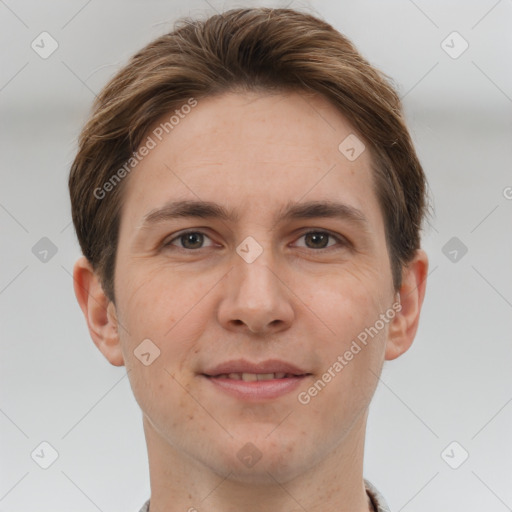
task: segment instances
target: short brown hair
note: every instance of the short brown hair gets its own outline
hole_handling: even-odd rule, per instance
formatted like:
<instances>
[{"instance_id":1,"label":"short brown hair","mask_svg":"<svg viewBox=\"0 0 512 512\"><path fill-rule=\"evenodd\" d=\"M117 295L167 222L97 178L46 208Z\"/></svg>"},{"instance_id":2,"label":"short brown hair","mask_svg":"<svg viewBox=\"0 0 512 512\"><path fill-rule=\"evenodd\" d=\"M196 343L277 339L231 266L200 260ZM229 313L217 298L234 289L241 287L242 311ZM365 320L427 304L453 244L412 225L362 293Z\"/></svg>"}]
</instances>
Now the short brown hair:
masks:
<instances>
[{"instance_id":1,"label":"short brown hair","mask_svg":"<svg viewBox=\"0 0 512 512\"><path fill-rule=\"evenodd\" d=\"M78 152L71 167L69 182L73 221L82 251L100 277L106 295L114 302L114 270L125 179L110 189L107 200L99 199L97 192L130 158L140 145L148 129L162 116L178 108L192 98L198 99L231 91L278 91L294 90L319 93L329 100L349 121L366 143L372 154L375 190L384 218L394 286L397 291L401 284L402 267L409 262L420 245L421 224L426 211L426 180L404 121L400 99L388 77L373 67L358 52L351 42L327 23L309 14L289 9L249 8L230 10L203 20L179 19L173 31L156 39L141 50L113 77L96 98L91 116L80 135Z\"/></svg>"}]
</instances>

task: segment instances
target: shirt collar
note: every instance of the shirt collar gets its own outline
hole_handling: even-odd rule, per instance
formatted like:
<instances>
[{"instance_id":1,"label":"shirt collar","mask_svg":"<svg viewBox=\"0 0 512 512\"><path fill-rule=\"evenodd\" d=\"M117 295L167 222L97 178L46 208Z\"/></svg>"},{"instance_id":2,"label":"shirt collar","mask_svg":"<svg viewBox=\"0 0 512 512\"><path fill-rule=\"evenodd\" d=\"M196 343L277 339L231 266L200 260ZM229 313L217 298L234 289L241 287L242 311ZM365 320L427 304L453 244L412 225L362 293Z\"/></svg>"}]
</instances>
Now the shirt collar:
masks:
<instances>
[{"instance_id":1,"label":"shirt collar","mask_svg":"<svg viewBox=\"0 0 512 512\"><path fill-rule=\"evenodd\" d=\"M377 512L391 512L384 498L380 493L376 487L368 480L364 479L366 491L372 502Z\"/></svg>"},{"instance_id":2,"label":"shirt collar","mask_svg":"<svg viewBox=\"0 0 512 512\"><path fill-rule=\"evenodd\" d=\"M386 502L383 497L375 486L368 480L364 479L366 491L372 502L377 512L391 512ZM150 500L147 501L140 510L139 512L149 512L149 508Z\"/></svg>"}]
</instances>

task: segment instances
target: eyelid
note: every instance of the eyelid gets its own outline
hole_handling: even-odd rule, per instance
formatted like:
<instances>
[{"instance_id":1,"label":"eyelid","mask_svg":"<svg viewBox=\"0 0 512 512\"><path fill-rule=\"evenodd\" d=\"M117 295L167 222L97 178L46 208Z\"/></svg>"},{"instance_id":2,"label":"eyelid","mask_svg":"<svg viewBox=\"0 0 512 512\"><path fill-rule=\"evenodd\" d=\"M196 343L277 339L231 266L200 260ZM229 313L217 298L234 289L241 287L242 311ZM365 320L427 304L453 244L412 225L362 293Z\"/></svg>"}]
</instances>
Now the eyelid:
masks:
<instances>
[{"instance_id":1,"label":"eyelid","mask_svg":"<svg viewBox=\"0 0 512 512\"><path fill-rule=\"evenodd\" d=\"M296 235L299 239L309 234L316 234L320 233L325 234L335 239L338 243L324 248L315 249L306 247L300 247L302 248L317 252L333 250L337 249L336 245L347 247L347 246L352 247L352 243L344 236L330 231L324 228L307 228L305 231L301 230ZM161 246L164 248L173 245L172 243L185 235L192 233L198 233L211 240L211 237L203 230L206 228L198 228L194 229L188 229L174 233L170 239L165 238ZM206 247L202 247L198 249L188 249L183 247L175 246L178 249L189 252L195 252Z\"/></svg>"},{"instance_id":2,"label":"eyelid","mask_svg":"<svg viewBox=\"0 0 512 512\"><path fill-rule=\"evenodd\" d=\"M309 234L315 234L320 233L325 234L333 238L338 242L338 246L352 246L351 242L347 238L342 235L335 233L323 228L309 228L305 231L301 231L299 235L299 239ZM337 249L336 244L334 245L328 246L324 248L314 249L309 248L305 247L304 248L314 251L318 252L322 250L327 251L331 249Z\"/></svg>"},{"instance_id":3,"label":"eyelid","mask_svg":"<svg viewBox=\"0 0 512 512\"><path fill-rule=\"evenodd\" d=\"M173 242L188 234L193 233L198 233L211 240L211 237L203 230L206 228L199 228L195 229L188 229L174 233L170 236L173 238L166 237L162 243L162 247L164 248L168 246L173 245L172 242ZM187 249L182 247L176 246L176 248L183 250L193 252L191 251L196 251L199 249Z\"/></svg>"}]
</instances>

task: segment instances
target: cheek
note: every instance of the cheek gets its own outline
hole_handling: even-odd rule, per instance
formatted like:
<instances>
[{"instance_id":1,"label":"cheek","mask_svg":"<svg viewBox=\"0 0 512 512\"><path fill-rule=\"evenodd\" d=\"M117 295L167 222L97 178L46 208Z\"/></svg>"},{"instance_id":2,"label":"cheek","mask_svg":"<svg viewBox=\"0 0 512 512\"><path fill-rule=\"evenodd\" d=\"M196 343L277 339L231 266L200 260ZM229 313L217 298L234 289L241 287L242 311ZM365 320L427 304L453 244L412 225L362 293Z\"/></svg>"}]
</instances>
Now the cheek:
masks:
<instances>
[{"instance_id":1,"label":"cheek","mask_svg":"<svg viewBox=\"0 0 512 512\"><path fill-rule=\"evenodd\" d=\"M388 329L391 318L381 319L381 315L386 312L386 300L382 293L383 287L377 276L371 280L363 279L361 275L348 274L333 280L331 275L329 286L322 286L319 292L310 296L309 306L330 329L319 348L324 373L320 378L321 382L317 387L322 389L323 383L328 392L322 392L324 399L356 404L365 403L374 391L377 379L374 374L379 374L383 360ZM351 389L350 397L346 395L346 389Z\"/></svg>"},{"instance_id":2,"label":"cheek","mask_svg":"<svg viewBox=\"0 0 512 512\"><path fill-rule=\"evenodd\" d=\"M207 284L196 283L192 286L182 286L175 280L171 280L170 273L158 269L145 275L139 281L133 273L131 279L124 287L120 287L119 318L125 328L121 333L121 343L126 366L133 371L134 382L143 381L143 385L147 386L151 380L152 392L159 393L169 383L161 384L175 376L186 386L192 365L190 361L197 350L197 340L202 339L202 334L208 321L207 310L207 301L200 301L207 291ZM141 354L150 352L150 356L144 356L153 361L147 368L140 359Z\"/></svg>"},{"instance_id":3,"label":"cheek","mask_svg":"<svg viewBox=\"0 0 512 512\"><path fill-rule=\"evenodd\" d=\"M329 338L334 341L328 345L334 345L337 349L341 349L367 327L374 324L379 317L380 313L384 312L386 301L383 291L383 285L376 273L365 275L342 269L338 275L334 274L315 279L316 286L308 291L305 303L317 319L323 321L324 325L329 327Z\"/></svg>"},{"instance_id":4,"label":"cheek","mask_svg":"<svg viewBox=\"0 0 512 512\"><path fill-rule=\"evenodd\" d=\"M193 420L194 409L187 397L187 390L193 378L192 363L197 341L201 336L204 326L201 321L205 314L204 304L200 303L194 291L184 288L179 294L172 292L174 283L167 278L162 270L147 273L139 282L134 274L125 288L121 287L119 310L120 319L126 327L121 336L122 349L131 387L136 401L147 416L155 421L154 427L158 429L163 425L173 429L187 425Z\"/></svg>"},{"instance_id":5,"label":"cheek","mask_svg":"<svg viewBox=\"0 0 512 512\"><path fill-rule=\"evenodd\" d=\"M174 332L182 330L186 327L196 325L198 314L201 310L201 300L208 290L208 283L200 279L192 279L188 276L185 284L178 273L172 269L159 266L145 272L137 274L134 268L131 280L121 289L120 298L124 299L120 304L121 313L126 323L132 327L130 334L131 338L135 334L148 337L152 336L161 341L168 338L172 338ZM188 317L194 317L194 322L187 321Z\"/></svg>"}]
</instances>

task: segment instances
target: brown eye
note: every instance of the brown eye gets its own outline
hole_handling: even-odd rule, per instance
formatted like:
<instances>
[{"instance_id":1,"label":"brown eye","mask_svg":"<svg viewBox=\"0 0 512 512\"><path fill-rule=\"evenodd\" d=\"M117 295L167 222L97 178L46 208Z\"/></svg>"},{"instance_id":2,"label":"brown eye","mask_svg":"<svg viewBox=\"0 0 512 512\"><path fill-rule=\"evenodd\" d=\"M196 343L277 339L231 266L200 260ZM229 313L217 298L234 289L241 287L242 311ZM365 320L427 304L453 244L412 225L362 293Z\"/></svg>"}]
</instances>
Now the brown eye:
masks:
<instances>
[{"instance_id":1,"label":"brown eye","mask_svg":"<svg viewBox=\"0 0 512 512\"><path fill-rule=\"evenodd\" d=\"M198 231L187 231L189 232L184 232L164 243L164 247L174 246L178 246L178 248L191 250L204 248L203 246L205 239L209 239L209 237L203 233ZM179 245L175 243L179 241Z\"/></svg>"},{"instance_id":2,"label":"brown eye","mask_svg":"<svg viewBox=\"0 0 512 512\"><path fill-rule=\"evenodd\" d=\"M324 248L327 246L330 235L326 233L320 232L312 232L305 235L306 244L311 248Z\"/></svg>"},{"instance_id":3,"label":"brown eye","mask_svg":"<svg viewBox=\"0 0 512 512\"><path fill-rule=\"evenodd\" d=\"M185 248L196 249L200 247L203 243L204 237L201 233L188 233L180 236L179 238Z\"/></svg>"},{"instance_id":4,"label":"brown eye","mask_svg":"<svg viewBox=\"0 0 512 512\"><path fill-rule=\"evenodd\" d=\"M334 246L343 246L347 245L343 238L334 235L328 232L324 231L310 231L303 234L300 238L305 240L305 245L300 245L300 247L305 247L311 249L329 249ZM334 243L329 243L330 239L334 240Z\"/></svg>"}]
</instances>

